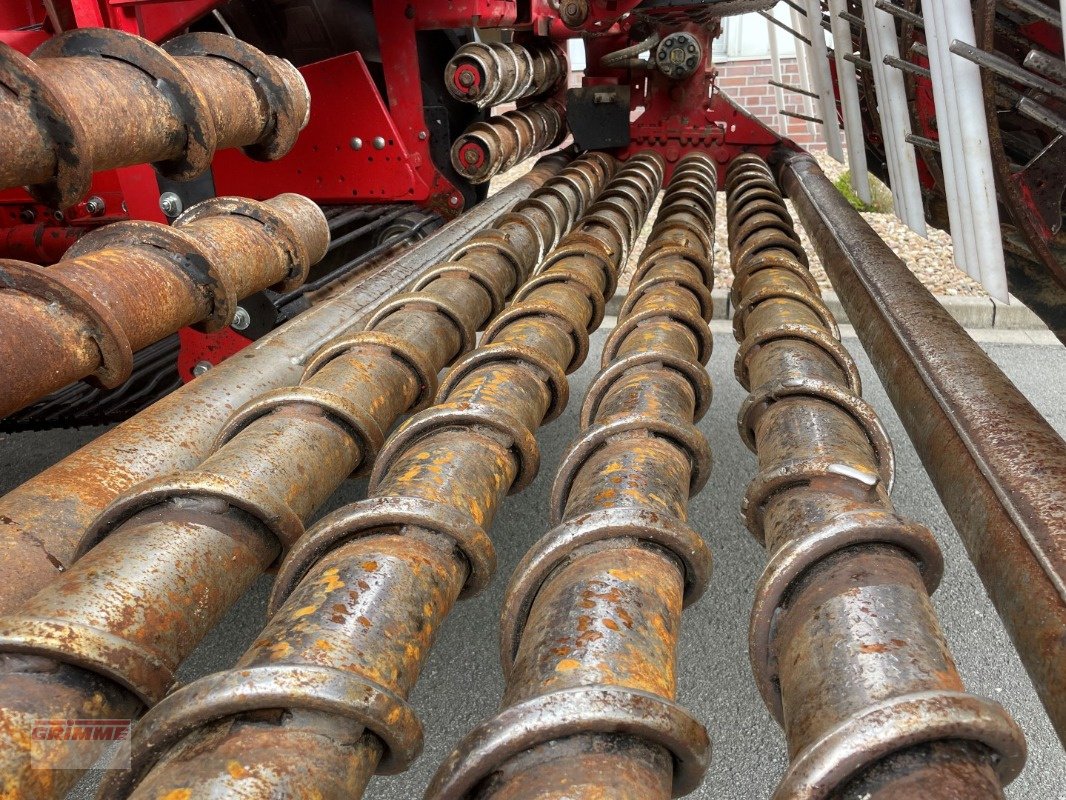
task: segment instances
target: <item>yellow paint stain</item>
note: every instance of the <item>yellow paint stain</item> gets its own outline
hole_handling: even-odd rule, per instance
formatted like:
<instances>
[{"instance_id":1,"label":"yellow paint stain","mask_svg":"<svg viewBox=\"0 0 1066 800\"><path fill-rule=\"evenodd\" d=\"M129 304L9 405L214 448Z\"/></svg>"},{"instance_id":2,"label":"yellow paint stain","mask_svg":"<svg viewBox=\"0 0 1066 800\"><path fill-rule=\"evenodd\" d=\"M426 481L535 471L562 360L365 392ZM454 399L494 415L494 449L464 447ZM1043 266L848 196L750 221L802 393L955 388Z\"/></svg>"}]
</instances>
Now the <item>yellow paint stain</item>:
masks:
<instances>
[{"instance_id":1,"label":"yellow paint stain","mask_svg":"<svg viewBox=\"0 0 1066 800\"><path fill-rule=\"evenodd\" d=\"M292 615L294 619L298 619L308 615L312 614L316 611L317 607L313 605L308 605L299 609Z\"/></svg>"},{"instance_id":2,"label":"yellow paint stain","mask_svg":"<svg viewBox=\"0 0 1066 800\"><path fill-rule=\"evenodd\" d=\"M176 789L169 792L159 800L190 800L191 796L191 791L188 789Z\"/></svg>"},{"instance_id":3,"label":"yellow paint stain","mask_svg":"<svg viewBox=\"0 0 1066 800\"><path fill-rule=\"evenodd\" d=\"M324 589L328 592L332 592L345 587L345 583L338 578L338 568L331 568L322 575L321 582Z\"/></svg>"},{"instance_id":4,"label":"yellow paint stain","mask_svg":"<svg viewBox=\"0 0 1066 800\"><path fill-rule=\"evenodd\" d=\"M574 659L562 659L556 666L556 672L567 672L579 668L581 665L579 661Z\"/></svg>"},{"instance_id":5,"label":"yellow paint stain","mask_svg":"<svg viewBox=\"0 0 1066 800\"><path fill-rule=\"evenodd\" d=\"M640 574L633 570L621 568L613 568L608 570L608 572L611 576L623 581L631 582L640 580L641 576Z\"/></svg>"},{"instance_id":6,"label":"yellow paint stain","mask_svg":"<svg viewBox=\"0 0 1066 800\"><path fill-rule=\"evenodd\" d=\"M234 760L227 761L227 771L232 778L237 779L242 779L248 776L247 770L238 762Z\"/></svg>"},{"instance_id":7,"label":"yellow paint stain","mask_svg":"<svg viewBox=\"0 0 1066 800\"><path fill-rule=\"evenodd\" d=\"M279 642L270 647L271 658L276 659L284 658L286 656L291 652L291 645L286 642Z\"/></svg>"}]
</instances>

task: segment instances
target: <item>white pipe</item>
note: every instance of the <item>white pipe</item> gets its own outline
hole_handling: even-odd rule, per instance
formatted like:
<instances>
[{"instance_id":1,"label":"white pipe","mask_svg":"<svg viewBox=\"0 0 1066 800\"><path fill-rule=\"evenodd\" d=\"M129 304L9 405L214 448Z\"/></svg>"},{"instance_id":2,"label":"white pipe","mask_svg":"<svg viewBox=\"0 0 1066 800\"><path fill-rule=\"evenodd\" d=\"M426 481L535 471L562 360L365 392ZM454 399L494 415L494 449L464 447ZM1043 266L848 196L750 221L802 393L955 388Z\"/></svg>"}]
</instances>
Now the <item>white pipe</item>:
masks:
<instances>
[{"instance_id":1,"label":"white pipe","mask_svg":"<svg viewBox=\"0 0 1066 800\"><path fill-rule=\"evenodd\" d=\"M837 107L824 32L820 24L822 16L821 0L806 0L808 33L811 43L811 54L813 61L812 76L815 80L815 90L819 97L824 137L829 155L839 162L844 162L844 157L838 120Z\"/></svg>"},{"instance_id":2,"label":"white pipe","mask_svg":"<svg viewBox=\"0 0 1066 800\"><path fill-rule=\"evenodd\" d=\"M783 76L777 34L777 26L768 19L766 21L768 35L772 76L775 82L783 84ZM779 86L775 86L774 90L777 107L777 121L779 129L783 134L787 135L787 119L782 113L785 108L784 90Z\"/></svg>"},{"instance_id":3,"label":"white pipe","mask_svg":"<svg viewBox=\"0 0 1066 800\"><path fill-rule=\"evenodd\" d=\"M856 69L853 63L844 59L845 54L853 52L853 45L851 25L839 15L846 10L846 0L829 0L829 6L837 79L844 118L845 140L848 159L851 186L860 200L868 204L872 202L872 194L869 181Z\"/></svg>"},{"instance_id":4,"label":"white pipe","mask_svg":"<svg viewBox=\"0 0 1066 800\"><path fill-rule=\"evenodd\" d=\"M868 34L878 42L874 76L880 104L888 111L887 119L882 113L882 127L892 131L891 142L895 152L896 174L891 177L894 184L898 181L899 194L903 201L901 219L916 232L923 236L927 235L916 157L913 146L905 140L911 132L903 75L899 70L887 67L882 63L885 56L900 57L893 16L874 7L874 0L863 0L865 21Z\"/></svg>"},{"instance_id":5,"label":"white pipe","mask_svg":"<svg viewBox=\"0 0 1066 800\"><path fill-rule=\"evenodd\" d=\"M806 44L796 38L795 49L800 88L806 91L811 91L811 86L808 62L808 50ZM793 29L802 34L804 18L793 9L790 9L790 18ZM800 106L804 114L813 116L814 110L811 98L806 95L800 95ZM812 123L807 122L807 132L812 133Z\"/></svg>"},{"instance_id":6,"label":"white pipe","mask_svg":"<svg viewBox=\"0 0 1066 800\"><path fill-rule=\"evenodd\" d=\"M892 194L895 215L902 220L905 215L905 197L901 192L901 183L896 177L900 171L898 164L894 127L888 123L891 113L887 100L887 94L883 89L884 83L883 72L884 68L879 37L870 34L867 24L867 41L871 64L871 71L875 86L876 102L889 177L889 187ZM866 12L864 2L864 19Z\"/></svg>"},{"instance_id":7,"label":"white pipe","mask_svg":"<svg viewBox=\"0 0 1066 800\"><path fill-rule=\"evenodd\" d=\"M950 56L943 19L936 4L930 2L925 10L925 26L941 155L941 164L944 175L949 224L953 242L955 264L976 281L981 279L976 256L973 218L968 201L968 188L965 163L962 159L961 125L958 120L960 110L952 81L949 63Z\"/></svg>"},{"instance_id":8,"label":"white pipe","mask_svg":"<svg viewBox=\"0 0 1066 800\"><path fill-rule=\"evenodd\" d=\"M979 65L952 54L949 58L955 96L960 108L960 130L963 146L962 158L966 166L976 252L982 284L993 297L1002 302L1009 302L1003 247L994 175ZM949 38L975 45L976 39L971 8L969 0L943 0L940 11L945 17Z\"/></svg>"},{"instance_id":9,"label":"white pipe","mask_svg":"<svg viewBox=\"0 0 1066 800\"><path fill-rule=\"evenodd\" d=\"M882 63L884 82L888 91L896 152L902 179L901 193L905 198L906 216L904 220L913 230L923 236L927 234L921 188L917 166L917 158L914 147L906 139L911 132L910 115L906 97L905 81L901 72ZM887 55L899 59L899 49L894 20L889 13L874 9L880 16L877 27L881 38L882 61Z\"/></svg>"}]
</instances>

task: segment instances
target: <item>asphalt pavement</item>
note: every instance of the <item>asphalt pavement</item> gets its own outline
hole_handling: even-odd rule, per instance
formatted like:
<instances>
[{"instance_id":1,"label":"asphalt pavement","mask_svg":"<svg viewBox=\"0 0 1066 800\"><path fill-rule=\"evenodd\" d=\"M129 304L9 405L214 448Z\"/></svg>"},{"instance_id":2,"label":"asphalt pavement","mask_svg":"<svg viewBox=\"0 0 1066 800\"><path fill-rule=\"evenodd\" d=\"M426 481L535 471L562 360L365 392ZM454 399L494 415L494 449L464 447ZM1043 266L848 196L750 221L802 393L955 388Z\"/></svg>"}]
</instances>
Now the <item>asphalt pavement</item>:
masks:
<instances>
[{"instance_id":1,"label":"asphalt pavement","mask_svg":"<svg viewBox=\"0 0 1066 800\"><path fill-rule=\"evenodd\" d=\"M710 482L690 504L690 521L706 538L714 554L715 572L708 593L684 614L678 660L679 700L707 725L714 743L713 763L701 788L690 797L729 800L769 797L786 764L783 735L764 707L751 676L745 643L754 586L765 563L765 553L747 532L739 518L740 499L755 470L754 458L737 436L735 416L745 394L732 375L736 347L727 323L715 322L715 350L710 366L716 394L711 409L700 425L713 446L715 465ZM482 596L460 603L443 628L411 700L426 730L425 752L406 775L374 779L366 796L372 800L407 800L420 796L436 767L466 731L496 711L502 688L497 655L497 618L506 581L523 552L547 530L548 494L556 466L576 431L579 403L599 361L591 357L571 378L572 400L566 413L539 433L543 462L539 478L523 493L507 500L492 529L500 562L496 580ZM846 336L844 342L858 359L867 398L879 412L897 448L897 479L893 498L898 511L931 527L945 552L946 573L933 601L967 689L1003 703L1026 732L1030 749L1027 767L1006 793L1011 799L1066 800L1066 756L963 548L858 341ZM984 348L1061 433L1066 431L1066 349L1058 345L1034 345L1032 335L998 335ZM183 667L180 677L186 681L231 664L262 627L269 580L264 579L240 602ZM100 433L101 428L0 436L0 473L5 491ZM341 488L322 513L364 497L365 481L353 481ZM591 352L598 353L605 334L595 335ZM85 785L73 796L93 796Z\"/></svg>"}]
</instances>

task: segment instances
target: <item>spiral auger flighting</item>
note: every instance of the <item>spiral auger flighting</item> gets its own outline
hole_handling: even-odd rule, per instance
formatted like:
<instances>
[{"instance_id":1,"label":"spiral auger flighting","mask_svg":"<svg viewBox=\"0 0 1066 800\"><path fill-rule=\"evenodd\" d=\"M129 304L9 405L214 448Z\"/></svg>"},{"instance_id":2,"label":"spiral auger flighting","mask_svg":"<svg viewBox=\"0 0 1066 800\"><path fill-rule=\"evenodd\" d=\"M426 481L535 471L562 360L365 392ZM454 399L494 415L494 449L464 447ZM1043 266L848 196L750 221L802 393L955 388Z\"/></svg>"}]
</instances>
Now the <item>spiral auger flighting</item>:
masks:
<instances>
[{"instance_id":1,"label":"spiral auger flighting","mask_svg":"<svg viewBox=\"0 0 1066 800\"><path fill-rule=\"evenodd\" d=\"M271 601L274 618L233 670L203 678L171 694L146 715L133 734L133 770L111 773L106 796L160 797L181 788L196 795L235 779L233 773L265 775L256 796L297 795L311 789L320 797L359 797L372 774L401 772L421 751L421 726L406 700L441 623L457 598L476 594L492 576L496 560L487 529L504 495L522 490L536 474L539 456L533 431L562 411L569 395L566 373L583 363L590 331L598 326L624 256L645 217L661 181L662 165L657 156L637 156L622 168L573 229L546 258L543 270L521 288L512 304L484 331L481 346L456 362L438 390L438 403L414 415L392 435L380 452L370 481L370 498L327 515L296 544L280 568Z\"/></svg>"},{"instance_id":2,"label":"spiral auger flighting","mask_svg":"<svg viewBox=\"0 0 1066 800\"><path fill-rule=\"evenodd\" d=\"M330 235L320 206L300 195L284 194L264 202L232 197L209 199L190 208L171 226L141 221L117 222L84 235L57 264L46 268L15 260L0 260L0 372L5 376L0 392L0 416L4 416L69 383L90 376L107 389L121 384L131 375L133 353L190 325L212 332L230 324L239 300L269 287L288 291L301 285L312 267L326 252Z\"/></svg>"},{"instance_id":3,"label":"spiral auger flighting","mask_svg":"<svg viewBox=\"0 0 1066 800\"><path fill-rule=\"evenodd\" d=\"M707 545L685 522L688 498L703 487L711 466L707 441L695 425L711 403L711 384L704 366L709 356L716 165L712 159L695 152L678 162L614 329L605 344L601 371L592 383L581 410L581 431L558 471L550 502L553 528L525 555L508 587L501 623L501 660L507 683L502 712L478 726L443 764L427 791L427 800L571 796L574 785L595 787L592 795L631 800L680 796L697 788L708 763L710 744L704 727L675 702L676 647L682 608L700 598L709 580L711 560Z\"/></svg>"},{"instance_id":4,"label":"spiral auger flighting","mask_svg":"<svg viewBox=\"0 0 1066 800\"><path fill-rule=\"evenodd\" d=\"M566 75L568 66L565 53L551 41L544 40L525 44L509 43L471 42L460 47L445 67L445 85L450 94L458 100L475 104L479 108L503 104L546 93L555 87Z\"/></svg>"},{"instance_id":5,"label":"spiral auger flighting","mask_svg":"<svg viewBox=\"0 0 1066 800\"><path fill-rule=\"evenodd\" d=\"M54 36L28 57L0 43L0 120L0 143L5 156L0 163L0 188L27 186L36 198L59 209L73 205L88 191L93 171L150 162L167 178L185 181L206 172L217 149L241 146L250 157L271 161L287 153L308 120L310 101L305 81L293 65L227 35L199 32L177 37L160 46L138 36L111 29L85 27Z\"/></svg>"},{"instance_id":6,"label":"spiral auger flighting","mask_svg":"<svg viewBox=\"0 0 1066 800\"><path fill-rule=\"evenodd\" d=\"M928 596L938 585L944 563L934 537L925 527L896 515L889 497L893 475L893 449L874 410L862 399L857 367L838 339L832 315L822 302L777 185L763 160L741 155L730 165L727 181L730 244L734 273L735 335L741 343L736 362L737 380L751 392L739 415L740 436L758 456L759 472L747 491L743 511L750 532L769 549L770 561L759 582L750 625L749 651L758 686L771 713L784 726L792 762L774 797L781 799L841 796L1002 797L1001 787L1018 775L1026 756L1021 731L997 703L964 692Z\"/></svg>"},{"instance_id":7,"label":"spiral auger flighting","mask_svg":"<svg viewBox=\"0 0 1066 800\"><path fill-rule=\"evenodd\" d=\"M483 122L477 122L470 126L453 143L451 153L452 164L461 175L474 184L483 183L498 173L508 169L520 161L557 144L566 136L567 130L562 107L554 101L544 101L506 112Z\"/></svg>"},{"instance_id":8,"label":"spiral auger flighting","mask_svg":"<svg viewBox=\"0 0 1066 800\"><path fill-rule=\"evenodd\" d=\"M196 468L141 483L117 498L85 533L77 562L13 613L0 618L0 655L28 657L60 666L52 670L17 665L0 673L0 775L9 785L31 786L49 771L31 767L26 750L2 738L26 726L26 698L34 698L34 717L87 718L133 716L140 707L156 703L173 687L175 670L233 602L304 533L304 522L348 476L371 466L388 430L402 414L424 407L434 398L438 371L474 346L475 333L492 318L597 195L615 166L610 157L594 154L580 158L419 277L411 290L379 305L362 331L342 335L325 344L307 366L301 384L264 393L235 411L220 434L215 451Z\"/></svg>"}]
</instances>

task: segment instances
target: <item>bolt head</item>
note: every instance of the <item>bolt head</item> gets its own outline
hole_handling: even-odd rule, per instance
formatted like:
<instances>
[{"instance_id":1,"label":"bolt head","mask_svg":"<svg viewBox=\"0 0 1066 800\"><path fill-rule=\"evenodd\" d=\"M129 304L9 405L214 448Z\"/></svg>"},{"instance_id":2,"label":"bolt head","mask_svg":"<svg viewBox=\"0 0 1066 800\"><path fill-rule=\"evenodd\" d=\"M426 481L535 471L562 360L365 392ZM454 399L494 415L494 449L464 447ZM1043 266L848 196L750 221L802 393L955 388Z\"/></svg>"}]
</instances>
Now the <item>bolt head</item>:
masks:
<instances>
[{"instance_id":1,"label":"bolt head","mask_svg":"<svg viewBox=\"0 0 1066 800\"><path fill-rule=\"evenodd\" d=\"M182 201L178 195L172 192L165 192L160 197L159 202L159 206L162 212L169 218L176 218L182 213L183 207Z\"/></svg>"},{"instance_id":2,"label":"bolt head","mask_svg":"<svg viewBox=\"0 0 1066 800\"><path fill-rule=\"evenodd\" d=\"M251 325L251 317L248 311L244 308L237 305L231 325L234 330L241 331L245 330Z\"/></svg>"},{"instance_id":3,"label":"bolt head","mask_svg":"<svg viewBox=\"0 0 1066 800\"><path fill-rule=\"evenodd\" d=\"M427 131L423 130L418 133L418 138L420 141L424 141L428 138L428 134Z\"/></svg>"},{"instance_id":4,"label":"bolt head","mask_svg":"<svg viewBox=\"0 0 1066 800\"><path fill-rule=\"evenodd\" d=\"M360 150L363 146L363 142L361 138L357 137L352 137L350 140L350 148L356 151Z\"/></svg>"},{"instance_id":5,"label":"bolt head","mask_svg":"<svg viewBox=\"0 0 1066 800\"><path fill-rule=\"evenodd\" d=\"M459 79L460 84L465 87L471 87L474 83L474 76L470 71L465 71L460 74Z\"/></svg>"},{"instance_id":6,"label":"bolt head","mask_svg":"<svg viewBox=\"0 0 1066 800\"><path fill-rule=\"evenodd\" d=\"M98 196L92 196L85 202L85 210L89 215L96 216L104 212L105 208L105 203L103 199Z\"/></svg>"},{"instance_id":7,"label":"bolt head","mask_svg":"<svg viewBox=\"0 0 1066 800\"><path fill-rule=\"evenodd\" d=\"M35 221L36 217L36 213L34 209L27 208L20 211L20 218L23 222L27 223L31 223Z\"/></svg>"},{"instance_id":8,"label":"bolt head","mask_svg":"<svg viewBox=\"0 0 1066 800\"><path fill-rule=\"evenodd\" d=\"M458 195L453 194L449 198L449 204L452 206L458 206L460 199Z\"/></svg>"},{"instance_id":9,"label":"bolt head","mask_svg":"<svg viewBox=\"0 0 1066 800\"><path fill-rule=\"evenodd\" d=\"M207 361L198 361L192 369L192 374L196 377L201 376L212 368L212 364Z\"/></svg>"},{"instance_id":10,"label":"bolt head","mask_svg":"<svg viewBox=\"0 0 1066 800\"><path fill-rule=\"evenodd\" d=\"M372 142L373 146L376 150L380 150L384 149L385 145L385 139L380 136L376 136Z\"/></svg>"}]
</instances>

